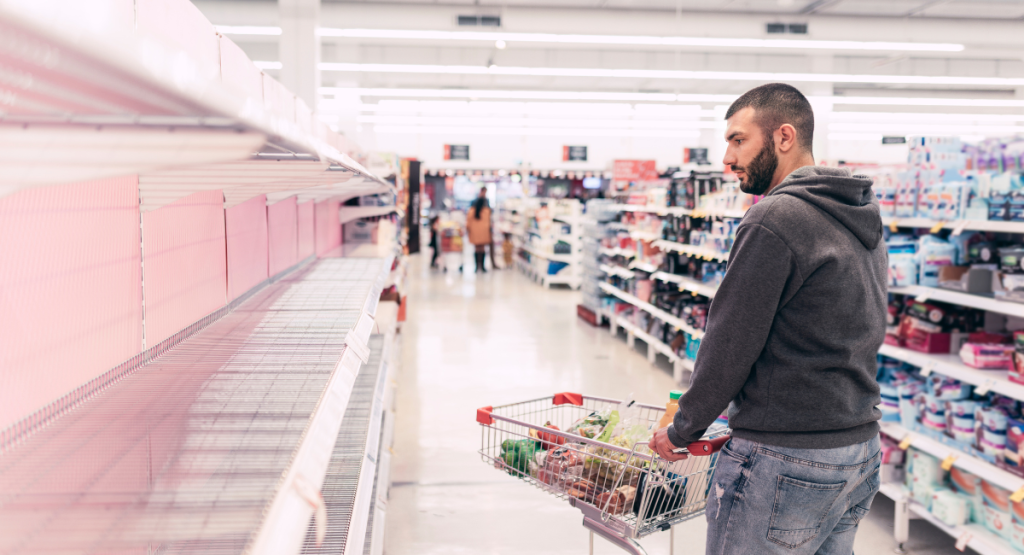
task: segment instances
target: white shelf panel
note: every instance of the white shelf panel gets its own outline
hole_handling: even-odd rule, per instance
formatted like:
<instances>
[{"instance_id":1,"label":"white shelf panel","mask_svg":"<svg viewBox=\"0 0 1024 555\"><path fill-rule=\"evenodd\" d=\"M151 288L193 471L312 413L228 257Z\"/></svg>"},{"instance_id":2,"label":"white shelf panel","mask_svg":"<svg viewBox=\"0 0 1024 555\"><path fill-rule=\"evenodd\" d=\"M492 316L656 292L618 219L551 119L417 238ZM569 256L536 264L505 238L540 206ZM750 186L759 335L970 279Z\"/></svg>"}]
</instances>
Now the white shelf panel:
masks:
<instances>
[{"instance_id":1,"label":"white shelf panel","mask_svg":"<svg viewBox=\"0 0 1024 555\"><path fill-rule=\"evenodd\" d=\"M672 351L671 347L643 331L636 325L624 318L617 318L617 325L629 331L636 337L645 342L648 346L665 355L673 362L683 359Z\"/></svg>"},{"instance_id":2,"label":"white shelf panel","mask_svg":"<svg viewBox=\"0 0 1024 555\"><path fill-rule=\"evenodd\" d=\"M947 445L926 435L907 429L898 423L892 422L879 422L883 433L900 442L908 436L912 438L911 446L927 453L942 460L951 455L957 456L952 465L984 479L1012 492L1024 487L1024 479L999 468L952 445Z\"/></svg>"},{"instance_id":3,"label":"white shelf panel","mask_svg":"<svg viewBox=\"0 0 1024 555\"><path fill-rule=\"evenodd\" d=\"M922 505L907 496L900 484L886 483L880 485L880 493L895 501L907 498L909 510L922 519L927 521L955 539L959 539L964 533L970 533L972 537L966 544L968 548L982 555L1009 555L1020 554L1007 541L978 524L971 524L955 527L948 526L933 515Z\"/></svg>"},{"instance_id":4,"label":"white shelf panel","mask_svg":"<svg viewBox=\"0 0 1024 555\"><path fill-rule=\"evenodd\" d=\"M521 248L532 255L552 261L563 262L571 264L574 262L572 255L559 255L548 253L544 253L528 245L524 244Z\"/></svg>"},{"instance_id":5,"label":"white shelf panel","mask_svg":"<svg viewBox=\"0 0 1024 555\"><path fill-rule=\"evenodd\" d=\"M658 240L661 236L657 233L648 231L631 230L629 234L631 238L635 240L652 241Z\"/></svg>"},{"instance_id":6,"label":"white shelf panel","mask_svg":"<svg viewBox=\"0 0 1024 555\"><path fill-rule=\"evenodd\" d=\"M607 283L600 283L599 285L602 290L653 315L668 324L686 332L692 336L698 338L703 338L704 332L693 328L680 319L648 303L642 301L636 297L625 292Z\"/></svg>"},{"instance_id":7,"label":"white shelf panel","mask_svg":"<svg viewBox=\"0 0 1024 555\"><path fill-rule=\"evenodd\" d=\"M972 294L940 288L920 286L909 286L900 288L890 288L890 293L916 296L923 301L930 300L949 303L1024 318L1024 304L980 295Z\"/></svg>"},{"instance_id":8,"label":"white shelf panel","mask_svg":"<svg viewBox=\"0 0 1024 555\"><path fill-rule=\"evenodd\" d=\"M599 251L601 255L614 256L623 256L628 258L636 256L636 252L630 249L614 248L610 248L602 247Z\"/></svg>"},{"instance_id":9,"label":"white shelf panel","mask_svg":"<svg viewBox=\"0 0 1024 555\"><path fill-rule=\"evenodd\" d=\"M629 264L629 268L636 269L653 274L658 271L657 267L655 265L634 260L634 261Z\"/></svg>"},{"instance_id":10,"label":"white shelf panel","mask_svg":"<svg viewBox=\"0 0 1024 555\"><path fill-rule=\"evenodd\" d=\"M601 271L602 271L609 275L615 275L621 277L625 279L632 279L635 277L633 272L619 266L602 264L599 267Z\"/></svg>"},{"instance_id":11,"label":"white shelf panel","mask_svg":"<svg viewBox=\"0 0 1024 555\"><path fill-rule=\"evenodd\" d=\"M659 271L653 274L652 278L659 280L676 284L682 288L699 294L709 298L713 298L717 292L718 287L702 283L687 277Z\"/></svg>"},{"instance_id":12,"label":"white shelf panel","mask_svg":"<svg viewBox=\"0 0 1024 555\"><path fill-rule=\"evenodd\" d=\"M961 227L966 230L984 231L1008 233L1019 233L1024 234L1024 222L993 221L981 220L967 220L965 224L963 220L943 221L922 218L903 218L887 216L882 218L884 226L890 226L895 219L898 227L927 228L931 229L941 222L946 230Z\"/></svg>"},{"instance_id":13,"label":"white shelf panel","mask_svg":"<svg viewBox=\"0 0 1024 555\"><path fill-rule=\"evenodd\" d=\"M710 260L715 260L726 261L730 258L728 253L721 253L708 248L700 247L664 240L658 240L653 242L653 246L657 248L679 252L689 255Z\"/></svg>"},{"instance_id":14,"label":"white shelf panel","mask_svg":"<svg viewBox=\"0 0 1024 555\"><path fill-rule=\"evenodd\" d=\"M1017 384L1009 381L1007 370L983 370L970 367L964 364L958 355L950 354L928 354L886 344L879 349L879 354L900 360L976 386L985 386L991 391L1019 400L1024 400L1024 385Z\"/></svg>"},{"instance_id":15,"label":"white shelf panel","mask_svg":"<svg viewBox=\"0 0 1024 555\"><path fill-rule=\"evenodd\" d=\"M339 216L340 224L344 224L365 217L379 216L389 214L393 212L397 212L397 206L390 206L342 206L339 210Z\"/></svg>"}]
</instances>

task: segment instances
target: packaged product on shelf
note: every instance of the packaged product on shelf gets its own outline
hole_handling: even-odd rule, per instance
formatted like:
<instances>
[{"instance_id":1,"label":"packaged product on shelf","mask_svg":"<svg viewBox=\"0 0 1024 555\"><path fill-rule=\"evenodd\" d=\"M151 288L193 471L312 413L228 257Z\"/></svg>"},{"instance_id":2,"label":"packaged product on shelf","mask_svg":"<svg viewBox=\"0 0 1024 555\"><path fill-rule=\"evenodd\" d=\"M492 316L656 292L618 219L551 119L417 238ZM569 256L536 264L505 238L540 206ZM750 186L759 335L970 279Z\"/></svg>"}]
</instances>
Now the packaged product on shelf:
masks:
<instances>
[{"instance_id":1,"label":"packaged product on shelf","mask_svg":"<svg viewBox=\"0 0 1024 555\"><path fill-rule=\"evenodd\" d=\"M919 405L917 401L918 396L922 393L925 387L923 382L917 381L910 381L897 386L897 390L899 397L899 401L900 419L901 425L907 428L913 428L916 424L920 415Z\"/></svg>"},{"instance_id":2,"label":"packaged product on shelf","mask_svg":"<svg viewBox=\"0 0 1024 555\"><path fill-rule=\"evenodd\" d=\"M999 269L1003 272L1009 274L1024 274L1024 246L1014 245L998 249L999 261Z\"/></svg>"},{"instance_id":3,"label":"packaged product on shelf","mask_svg":"<svg viewBox=\"0 0 1024 555\"><path fill-rule=\"evenodd\" d=\"M1024 384L1024 332L1018 331L1014 333L1014 352L1009 370L1008 380L1012 382Z\"/></svg>"},{"instance_id":4,"label":"packaged product on shelf","mask_svg":"<svg viewBox=\"0 0 1024 555\"><path fill-rule=\"evenodd\" d=\"M986 406L978 409L975 416L975 447L990 458L997 461L1003 457L1006 444L1007 420L1008 422L1007 410L1000 406Z\"/></svg>"},{"instance_id":5,"label":"packaged product on shelf","mask_svg":"<svg viewBox=\"0 0 1024 555\"><path fill-rule=\"evenodd\" d=\"M960 526L968 522L969 518L969 509L967 503L962 497L950 490L941 489L935 491L932 495L930 510L933 515L948 526Z\"/></svg>"},{"instance_id":6,"label":"packaged product on shelf","mask_svg":"<svg viewBox=\"0 0 1024 555\"><path fill-rule=\"evenodd\" d=\"M975 426L975 415L978 405L976 401L968 399L962 400L949 400L945 401L945 411L947 424L946 433L956 441L965 445L969 445L973 442Z\"/></svg>"},{"instance_id":7,"label":"packaged product on shelf","mask_svg":"<svg viewBox=\"0 0 1024 555\"><path fill-rule=\"evenodd\" d=\"M982 343L976 343L968 342L964 344L959 353L962 361L968 366L981 369L1008 369L1011 365L1012 356L1014 352L1014 346L1006 344Z\"/></svg>"},{"instance_id":8,"label":"packaged product on shelf","mask_svg":"<svg viewBox=\"0 0 1024 555\"><path fill-rule=\"evenodd\" d=\"M984 527L1006 539L1011 539L1011 519L1009 495L1012 493L982 478L981 483L982 515Z\"/></svg>"},{"instance_id":9,"label":"packaged product on shelf","mask_svg":"<svg viewBox=\"0 0 1024 555\"><path fill-rule=\"evenodd\" d=\"M980 478L971 473L954 466L950 469L949 476L949 481L951 490L964 499L968 507L968 521L982 523L983 521L981 498Z\"/></svg>"},{"instance_id":10,"label":"packaged product on shelf","mask_svg":"<svg viewBox=\"0 0 1024 555\"><path fill-rule=\"evenodd\" d=\"M898 386L892 383L885 383L879 382L881 401L879 406L882 416L881 420L898 422L900 420Z\"/></svg>"},{"instance_id":11,"label":"packaged product on shelf","mask_svg":"<svg viewBox=\"0 0 1024 555\"><path fill-rule=\"evenodd\" d=\"M928 235L920 239L918 257L920 268L918 284L923 286L934 287L939 286L939 269L943 266L952 266L956 258L956 247L952 244L933 235Z\"/></svg>"},{"instance_id":12,"label":"packaged product on shelf","mask_svg":"<svg viewBox=\"0 0 1024 555\"><path fill-rule=\"evenodd\" d=\"M1020 552L1024 552L1024 503L1011 501L1011 538L1010 542L1013 547Z\"/></svg>"},{"instance_id":13,"label":"packaged product on shelf","mask_svg":"<svg viewBox=\"0 0 1024 555\"><path fill-rule=\"evenodd\" d=\"M1015 474L1024 476L1024 419L1018 418L1008 418L1007 425L1006 445L1004 450L1003 461L1006 468Z\"/></svg>"},{"instance_id":14,"label":"packaged product on shelf","mask_svg":"<svg viewBox=\"0 0 1024 555\"><path fill-rule=\"evenodd\" d=\"M945 483L947 472L941 468L941 462L937 458L917 449L912 449L909 454L910 464L910 472L914 483L924 484L933 487L943 487ZM929 492L929 499L923 503L927 504L930 500L930 493Z\"/></svg>"}]
</instances>

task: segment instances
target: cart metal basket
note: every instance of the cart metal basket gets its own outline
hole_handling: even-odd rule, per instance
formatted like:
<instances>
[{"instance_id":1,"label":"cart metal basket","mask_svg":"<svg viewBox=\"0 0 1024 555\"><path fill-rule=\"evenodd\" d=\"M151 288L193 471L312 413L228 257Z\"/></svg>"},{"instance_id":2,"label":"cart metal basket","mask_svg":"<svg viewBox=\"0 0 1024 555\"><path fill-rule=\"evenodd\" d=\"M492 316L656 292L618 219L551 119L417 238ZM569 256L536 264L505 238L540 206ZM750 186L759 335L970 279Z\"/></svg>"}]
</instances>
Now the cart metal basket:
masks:
<instances>
[{"instance_id":1,"label":"cart metal basket","mask_svg":"<svg viewBox=\"0 0 1024 555\"><path fill-rule=\"evenodd\" d=\"M629 553L646 555L637 540L654 532L670 530L672 526L703 514L720 448L730 439L725 425L712 426L702 439L677 452L688 452L691 456L683 461L669 462L650 452L645 441L630 444L622 439L609 443L567 431L572 425L588 415L605 414L615 408L628 406L634 426L653 429L664 413L664 407L634 403L625 406L621 401L572 393L559 393L552 396L501 406L487 406L476 411L482 434L480 454L485 463L569 502L583 513L585 527Z\"/></svg>"}]
</instances>

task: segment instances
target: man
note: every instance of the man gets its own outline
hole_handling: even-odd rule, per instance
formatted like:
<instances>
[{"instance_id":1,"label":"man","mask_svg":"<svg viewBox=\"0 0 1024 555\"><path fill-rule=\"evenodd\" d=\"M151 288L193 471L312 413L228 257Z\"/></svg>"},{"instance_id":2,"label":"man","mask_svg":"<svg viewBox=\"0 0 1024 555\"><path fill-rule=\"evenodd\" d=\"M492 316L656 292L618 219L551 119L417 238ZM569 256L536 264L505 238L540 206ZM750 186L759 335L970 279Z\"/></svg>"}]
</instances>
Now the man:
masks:
<instances>
[{"instance_id":1,"label":"man","mask_svg":"<svg viewBox=\"0 0 1024 555\"><path fill-rule=\"evenodd\" d=\"M836 168L816 167L812 156L813 112L805 96L787 84L769 84L750 90L733 103L726 115L728 148L723 162L738 175L743 192L767 196L747 212L738 229L727 273L714 299L688 392L681 399L673 424L656 433L649 446L668 461L685 457L671 452L699 438L728 405L732 438L719 456L706 510L709 555L776 554L851 555L857 524L866 515L879 485L879 389L875 380L877 351L884 339L887 259L878 204L871 189L871 180Z\"/></svg>"}]
</instances>

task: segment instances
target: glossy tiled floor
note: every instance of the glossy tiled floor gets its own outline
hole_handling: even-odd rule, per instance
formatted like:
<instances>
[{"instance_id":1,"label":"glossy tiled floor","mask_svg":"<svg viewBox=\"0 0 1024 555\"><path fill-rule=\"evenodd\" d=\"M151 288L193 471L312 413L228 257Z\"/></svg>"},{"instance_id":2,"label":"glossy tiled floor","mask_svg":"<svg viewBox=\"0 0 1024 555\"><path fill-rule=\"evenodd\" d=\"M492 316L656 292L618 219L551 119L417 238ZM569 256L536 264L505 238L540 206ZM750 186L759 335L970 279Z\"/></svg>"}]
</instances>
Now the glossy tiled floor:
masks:
<instances>
[{"instance_id":1,"label":"glossy tiled floor","mask_svg":"<svg viewBox=\"0 0 1024 555\"><path fill-rule=\"evenodd\" d=\"M645 348L638 340L636 352L628 348L623 338L611 336L606 328L595 329L575 317L578 294L564 289L546 290L512 269L479 275L444 274L430 271L419 256L410 257L408 321L404 324L402 365L399 384L393 481L388 513L385 548L387 555L536 554L587 554L590 539L577 510L482 463L477 452L481 436L474 409L569 391L619 398L634 394L636 399L659 404L674 386L666 363L661 370L652 367L643 355ZM857 554L891 554L895 546L891 533L893 504L880 496L857 536ZM951 539L923 521L912 522L910 553L935 555L955 554ZM674 554L703 554L704 538L702 518L676 527ZM650 555L669 554L669 533L659 533L641 541ZM595 554L623 553L595 538Z\"/></svg>"}]
</instances>

